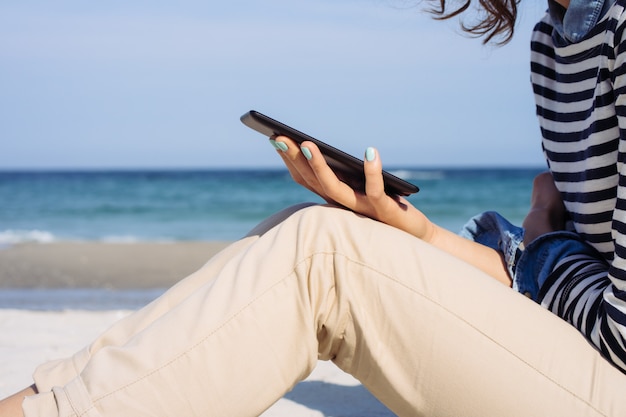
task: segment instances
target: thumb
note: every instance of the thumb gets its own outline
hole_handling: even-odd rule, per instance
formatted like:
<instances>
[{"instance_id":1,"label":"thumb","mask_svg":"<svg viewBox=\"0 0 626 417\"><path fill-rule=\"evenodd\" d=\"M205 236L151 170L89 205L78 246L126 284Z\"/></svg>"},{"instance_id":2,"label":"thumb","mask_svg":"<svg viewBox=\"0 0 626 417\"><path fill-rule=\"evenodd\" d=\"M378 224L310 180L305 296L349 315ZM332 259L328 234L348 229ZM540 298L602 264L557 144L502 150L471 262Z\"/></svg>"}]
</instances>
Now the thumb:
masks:
<instances>
[{"instance_id":1,"label":"thumb","mask_svg":"<svg viewBox=\"0 0 626 417\"><path fill-rule=\"evenodd\" d=\"M365 191L367 196L371 198L379 198L385 196L384 183L382 175L382 164L377 150L372 147L368 147L365 152L364 172L365 178Z\"/></svg>"}]
</instances>

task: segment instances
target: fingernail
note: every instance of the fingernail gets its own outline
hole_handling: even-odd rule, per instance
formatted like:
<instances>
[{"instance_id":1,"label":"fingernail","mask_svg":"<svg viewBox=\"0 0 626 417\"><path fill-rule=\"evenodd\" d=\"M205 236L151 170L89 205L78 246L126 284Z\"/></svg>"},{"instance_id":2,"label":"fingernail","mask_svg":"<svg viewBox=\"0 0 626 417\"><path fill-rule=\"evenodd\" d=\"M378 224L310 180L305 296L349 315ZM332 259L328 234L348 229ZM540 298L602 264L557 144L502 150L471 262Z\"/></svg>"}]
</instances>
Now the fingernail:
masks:
<instances>
[{"instance_id":1,"label":"fingernail","mask_svg":"<svg viewBox=\"0 0 626 417\"><path fill-rule=\"evenodd\" d=\"M371 147L368 147L366 150L365 155L365 159L368 161L372 161L375 159L376 155L375 149Z\"/></svg>"},{"instance_id":2,"label":"fingernail","mask_svg":"<svg viewBox=\"0 0 626 417\"><path fill-rule=\"evenodd\" d=\"M278 141L276 141L272 139L270 139L270 143L278 150L285 152L288 150L288 147L286 143Z\"/></svg>"},{"instance_id":3,"label":"fingernail","mask_svg":"<svg viewBox=\"0 0 626 417\"><path fill-rule=\"evenodd\" d=\"M306 147L302 146L301 149L302 153L303 153L307 160L310 160L312 157L311 151Z\"/></svg>"}]
</instances>

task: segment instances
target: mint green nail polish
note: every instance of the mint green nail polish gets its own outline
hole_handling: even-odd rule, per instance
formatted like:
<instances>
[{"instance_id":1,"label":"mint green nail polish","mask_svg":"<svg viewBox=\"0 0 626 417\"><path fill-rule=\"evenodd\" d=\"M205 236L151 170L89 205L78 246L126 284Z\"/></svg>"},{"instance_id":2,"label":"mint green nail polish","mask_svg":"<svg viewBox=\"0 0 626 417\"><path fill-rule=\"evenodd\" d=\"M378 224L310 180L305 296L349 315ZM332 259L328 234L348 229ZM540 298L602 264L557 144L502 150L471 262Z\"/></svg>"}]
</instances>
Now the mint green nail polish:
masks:
<instances>
[{"instance_id":1,"label":"mint green nail polish","mask_svg":"<svg viewBox=\"0 0 626 417\"><path fill-rule=\"evenodd\" d=\"M281 141L273 141L273 144L276 149L281 151L285 152L289 149L288 148L287 144Z\"/></svg>"},{"instance_id":2,"label":"mint green nail polish","mask_svg":"<svg viewBox=\"0 0 626 417\"><path fill-rule=\"evenodd\" d=\"M278 150L279 148L275 140L273 139L271 139L269 140L271 144L274 148Z\"/></svg>"},{"instance_id":3,"label":"mint green nail polish","mask_svg":"<svg viewBox=\"0 0 626 417\"><path fill-rule=\"evenodd\" d=\"M313 157L312 156L311 152L308 148L304 147L301 147L301 150L304 155L308 161L309 160Z\"/></svg>"},{"instance_id":4,"label":"mint green nail polish","mask_svg":"<svg viewBox=\"0 0 626 417\"><path fill-rule=\"evenodd\" d=\"M376 155L375 149L371 147L368 147L366 150L365 155L365 159L368 161L372 161L375 159Z\"/></svg>"}]
</instances>

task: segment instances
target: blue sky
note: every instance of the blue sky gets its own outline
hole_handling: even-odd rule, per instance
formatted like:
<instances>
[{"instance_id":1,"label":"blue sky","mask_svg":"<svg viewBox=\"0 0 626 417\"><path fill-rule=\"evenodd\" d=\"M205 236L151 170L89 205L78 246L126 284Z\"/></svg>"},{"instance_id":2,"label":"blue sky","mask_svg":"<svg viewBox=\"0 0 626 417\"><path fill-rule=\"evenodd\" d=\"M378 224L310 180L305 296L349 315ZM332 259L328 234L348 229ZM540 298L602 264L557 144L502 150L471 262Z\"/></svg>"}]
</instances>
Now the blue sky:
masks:
<instances>
[{"instance_id":1,"label":"blue sky","mask_svg":"<svg viewBox=\"0 0 626 417\"><path fill-rule=\"evenodd\" d=\"M408 0L237 0L218 2L186 0L177 2L113 0L104 2L23 0L0 2L0 169L25 168L197 168L281 166L267 140L239 123L239 116L250 109L256 109L360 157L367 146L379 147L385 166L537 166L543 164L531 90L529 85L528 40L533 23L543 14L544 3L521 3L521 17L514 40L504 47L483 46L480 41L460 34L457 22L436 22Z\"/></svg>"}]
</instances>

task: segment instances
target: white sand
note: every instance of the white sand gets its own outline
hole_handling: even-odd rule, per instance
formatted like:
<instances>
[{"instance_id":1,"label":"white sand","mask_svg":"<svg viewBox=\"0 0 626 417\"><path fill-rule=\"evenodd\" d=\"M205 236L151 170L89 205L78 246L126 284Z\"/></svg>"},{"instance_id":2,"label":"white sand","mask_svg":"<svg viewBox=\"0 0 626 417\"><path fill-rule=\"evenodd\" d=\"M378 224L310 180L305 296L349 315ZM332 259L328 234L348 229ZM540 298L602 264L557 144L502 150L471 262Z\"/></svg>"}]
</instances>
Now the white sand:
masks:
<instances>
[{"instance_id":1,"label":"white sand","mask_svg":"<svg viewBox=\"0 0 626 417\"><path fill-rule=\"evenodd\" d=\"M0 397L4 397L31 384L30 373L41 362L67 356L79 349L109 325L127 313L123 311L102 311L96 312L76 311L54 312L38 312L23 310L0 310ZM332 417L361 417L394 416L355 380L335 367L332 363L320 362L311 376L264 413L262 417L315 417L319 416Z\"/></svg>"}]
</instances>

